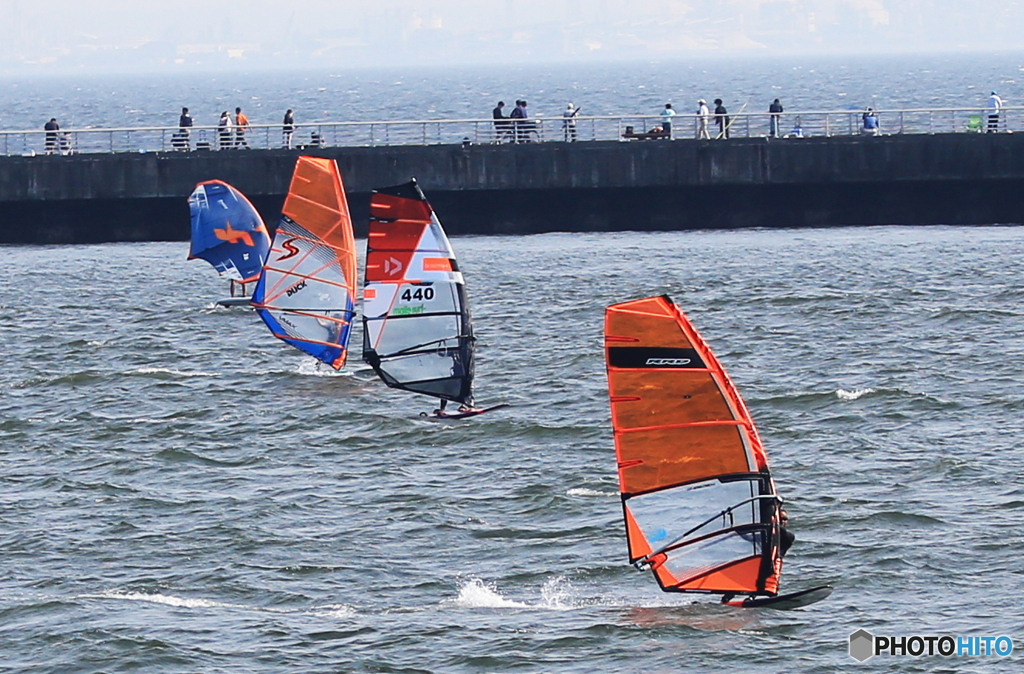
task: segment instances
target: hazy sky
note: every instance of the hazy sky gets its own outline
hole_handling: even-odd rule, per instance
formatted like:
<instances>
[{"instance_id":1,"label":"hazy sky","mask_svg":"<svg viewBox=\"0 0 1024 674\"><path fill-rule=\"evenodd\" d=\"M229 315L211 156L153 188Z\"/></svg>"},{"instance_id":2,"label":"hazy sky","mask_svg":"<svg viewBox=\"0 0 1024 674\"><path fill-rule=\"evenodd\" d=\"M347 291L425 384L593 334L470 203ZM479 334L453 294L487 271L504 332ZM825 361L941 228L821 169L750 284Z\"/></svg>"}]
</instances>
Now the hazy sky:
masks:
<instances>
[{"instance_id":1,"label":"hazy sky","mask_svg":"<svg viewBox=\"0 0 1024 674\"><path fill-rule=\"evenodd\" d=\"M189 0L144 3L137 0L100 0L93 2L0 0L0 73L77 72L84 70L173 70L313 66L346 67L502 63L684 58L692 54L767 54L931 51L1013 49L1024 46L1024 3L1016 1L984 3L955 0L306 0L294 3L278 0L249 0L225 3Z\"/></svg>"}]
</instances>

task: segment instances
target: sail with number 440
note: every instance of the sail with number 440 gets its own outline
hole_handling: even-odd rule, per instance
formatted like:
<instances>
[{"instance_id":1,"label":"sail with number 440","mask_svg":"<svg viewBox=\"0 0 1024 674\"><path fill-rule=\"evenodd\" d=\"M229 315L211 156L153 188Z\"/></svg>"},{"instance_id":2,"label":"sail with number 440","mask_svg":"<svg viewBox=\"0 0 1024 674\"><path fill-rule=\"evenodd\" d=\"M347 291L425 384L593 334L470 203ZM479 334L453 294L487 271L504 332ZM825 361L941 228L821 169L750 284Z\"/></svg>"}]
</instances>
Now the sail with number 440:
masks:
<instances>
[{"instance_id":1,"label":"sail with number 440","mask_svg":"<svg viewBox=\"0 0 1024 674\"><path fill-rule=\"evenodd\" d=\"M363 358L388 386L472 406L473 354L474 340L463 276L444 230L418 184L414 180L401 185L374 190L371 200L363 305L364 338Z\"/></svg>"}]
</instances>

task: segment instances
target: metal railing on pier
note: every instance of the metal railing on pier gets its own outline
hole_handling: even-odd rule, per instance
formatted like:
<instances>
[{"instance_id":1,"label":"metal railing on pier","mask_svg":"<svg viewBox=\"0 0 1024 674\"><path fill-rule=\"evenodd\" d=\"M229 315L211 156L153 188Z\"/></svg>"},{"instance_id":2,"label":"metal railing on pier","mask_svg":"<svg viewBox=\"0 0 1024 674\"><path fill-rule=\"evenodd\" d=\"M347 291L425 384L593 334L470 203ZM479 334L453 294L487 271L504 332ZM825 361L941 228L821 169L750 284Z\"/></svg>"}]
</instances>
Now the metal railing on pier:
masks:
<instances>
[{"instance_id":1,"label":"metal railing on pier","mask_svg":"<svg viewBox=\"0 0 1024 674\"><path fill-rule=\"evenodd\" d=\"M241 132L213 126L195 126L186 130L176 127L96 128L0 131L0 155L19 156L120 153L219 151L243 151L247 149L401 146L418 145L485 144L665 140L670 136L662 129L661 115L581 116L568 121L561 117L540 117L523 120L466 119L312 123L297 125L290 135L279 125L251 125ZM987 109L971 108L876 110L874 126L866 117L866 110L783 112L777 119L777 132L773 127L771 113L745 113L730 115L726 130L731 138L769 137L794 138L872 135L1006 132L1024 128L1024 108L1004 108L994 118ZM672 119L671 139L692 139L699 136L700 119L692 113L680 113ZM714 113L706 121L711 140L723 136Z\"/></svg>"}]
</instances>

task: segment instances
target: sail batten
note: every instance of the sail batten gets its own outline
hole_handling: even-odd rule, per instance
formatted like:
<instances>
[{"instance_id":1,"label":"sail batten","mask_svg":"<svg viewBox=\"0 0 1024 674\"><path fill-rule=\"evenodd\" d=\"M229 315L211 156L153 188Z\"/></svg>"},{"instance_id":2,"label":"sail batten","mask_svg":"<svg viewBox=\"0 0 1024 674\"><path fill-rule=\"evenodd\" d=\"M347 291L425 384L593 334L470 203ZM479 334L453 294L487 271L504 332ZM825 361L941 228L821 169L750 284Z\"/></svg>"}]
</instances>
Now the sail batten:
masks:
<instances>
[{"instance_id":1,"label":"sail batten","mask_svg":"<svg viewBox=\"0 0 1024 674\"><path fill-rule=\"evenodd\" d=\"M356 280L356 257L354 236L340 173L335 161L323 158L299 157L268 259L254 293L253 304L274 336L336 369L341 369L346 361L354 311Z\"/></svg>"},{"instance_id":2,"label":"sail batten","mask_svg":"<svg viewBox=\"0 0 1024 674\"><path fill-rule=\"evenodd\" d=\"M664 591L776 594L782 561L778 553L778 499L761 442L749 413L730 378L690 321L667 297L653 297L611 306L606 312L605 337L610 399L620 486L630 562L650 568Z\"/></svg>"}]
</instances>

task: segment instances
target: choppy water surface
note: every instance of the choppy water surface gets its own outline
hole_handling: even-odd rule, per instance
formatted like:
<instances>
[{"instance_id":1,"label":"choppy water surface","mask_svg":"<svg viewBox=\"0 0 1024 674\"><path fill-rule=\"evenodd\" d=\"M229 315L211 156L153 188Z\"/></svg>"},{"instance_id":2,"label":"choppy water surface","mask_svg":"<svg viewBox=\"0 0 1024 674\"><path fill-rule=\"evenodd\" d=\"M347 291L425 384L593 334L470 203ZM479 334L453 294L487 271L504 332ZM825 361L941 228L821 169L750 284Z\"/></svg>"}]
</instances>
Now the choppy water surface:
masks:
<instances>
[{"instance_id":1,"label":"choppy water surface","mask_svg":"<svg viewBox=\"0 0 1024 674\"><path fill-rule=\"evenodd\" d=\"M848 635L862 626L877 633L1009 634L1024 648L1021 515L1024 510L1024 358L1024 229L1020 228L861 229L457 238L453 241L467 276L478 336L478 401L514 406L464 423L435 423L417 418L430 401L384 388L357 361L342 375L324 371L273 338L251 311L210 308L224 289L207 264L185 261L187 244L129 244L86 247L8 247L0 250L0 529L0 671L21 672L676 672L835 672L855 665L846 653ZM786 590L832 581L838 587L831 599L799 612L750 611L719 606L699 597L665 594L626 563L600 337L606 304L663 292L671 294L703 332L744 393L764 439L798 539L783 569ZM901 662L901 671L994 671L982 661L923 659ZM1017 652L998 666L1012 672Z\"/></svg>"},{"instance_id":2,"label":"choppy water surface","mask_svg":"<svg viewBox=\"0 0 1024 674\"><path fill-rule=\"evenodd\" d=\"M996 88L1010 107L1024 104L1024 52L965 54L785 57L741 58L702 57L678 61L573 65L471 66L456 68L351 69L229 73L210 73L0 78L0 130L40 129L53 116L65 128L148 126L177 126L181 106L188 106L197 125L216 125L220 113L241 106L253 124L280 124L286 109L294 109L297 123L357 121L488 118L498 99L506 101L508 113L518 98L527 98L531 117L559 117L571 100L585 115L657 115L669 101L681 115L695 112L698 98L722 98L730 112L767 112L772 99L779 97L788 111L837 110L986 107L989 91Z\"/></svg>"}]
</instances>

